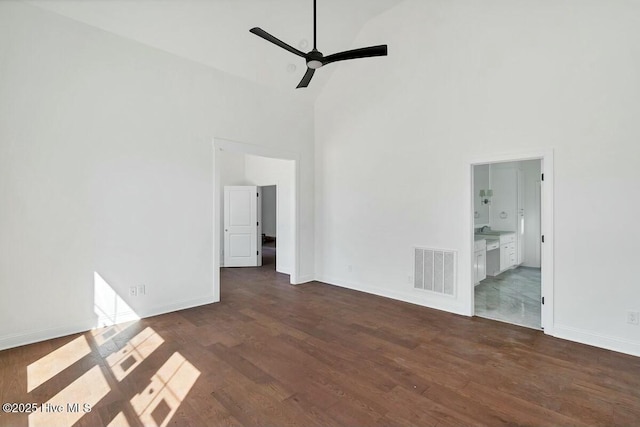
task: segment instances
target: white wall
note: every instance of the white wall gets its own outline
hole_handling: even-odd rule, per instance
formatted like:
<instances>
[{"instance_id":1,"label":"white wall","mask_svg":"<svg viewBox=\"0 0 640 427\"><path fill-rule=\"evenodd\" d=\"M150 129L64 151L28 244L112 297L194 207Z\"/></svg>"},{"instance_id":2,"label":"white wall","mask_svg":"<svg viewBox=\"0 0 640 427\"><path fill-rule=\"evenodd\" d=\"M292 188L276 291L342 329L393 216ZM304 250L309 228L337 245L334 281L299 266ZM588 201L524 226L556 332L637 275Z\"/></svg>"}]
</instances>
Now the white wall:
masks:
<instances>
[{"instance_id":1,"label":"white wall","mask_svg":"<svg viewBox=\"0 0 640 427\"><path fill-rule=\"evenodd\" d=\"M277 185L270 185L262 187L262 208L261 212L262 218L262 231L266 236L273 237L277 237Z\"/></svg>"},{"instance_id":2,"label":"white wall","mask_svg":"<svg viewBox=\"0 0 640 427\"><path fill-rule=\"evenodd\" d=\"M97 320L93 308L94 271L98 274L142 316L213 301L213 183L212 140L216 136L297 153L300 157L300 212L301 276L313 277L313 108L290 92L272 91L215 70L22 3L4 1L0 3L0 207L0 344L1 348L91 328ZM128 297L127 288L140 284L146 285L146 296Z\"/></svg>"},{"instance_id":3,"label":"white wall","mask_svg":"<svg viewBox=\"0 0 640 427\"><path fill-rule=\"evenodd\" d=\"M277 235L277 244L276 269L280 273L291 274L293 269L294 255L293 229L294 223L295 207L293 203L293 197L295 189L294 182L295 173L293 161L269 158L260 156L246 155L245 160L245 166L246 180L252 185L264 186L269 185L276 185L278 193L276 221Z\"/></svg>"},{"instance_id":4,"label":"white wall","mask_svg":"<svg viewBox=\"0 0 640 427\"><path fill-rule=\"evenodd\" d=\"M638 253L640 202L635 195L640 184L638 141L640 137L640 53L638 49L640 3L622 0L563 0L548 2L528 0L432 0L407 0L367 25L353 46L367 39L389 44L389 56L336 64L337 70L316 103L316 272L320 280L465 314L470 313L470 162L498 154L554 149L555 325L555 335L640 355L640 327L626 324L626 309L640 310L640 287L635 266ZM411 247L415 245L458 250L458 298L448 299L413 290L408 280L412 268Z\"/></svg>"}]
</instances>

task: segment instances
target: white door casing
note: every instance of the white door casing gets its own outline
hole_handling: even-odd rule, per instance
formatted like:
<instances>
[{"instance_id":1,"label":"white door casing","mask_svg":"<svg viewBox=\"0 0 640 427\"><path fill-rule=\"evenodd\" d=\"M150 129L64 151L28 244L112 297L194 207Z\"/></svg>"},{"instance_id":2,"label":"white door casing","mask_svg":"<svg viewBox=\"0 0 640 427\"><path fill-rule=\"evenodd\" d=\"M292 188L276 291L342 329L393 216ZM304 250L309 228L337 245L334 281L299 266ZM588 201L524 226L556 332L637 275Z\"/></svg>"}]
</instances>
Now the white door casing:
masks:
<instances>
[{"instance_id":1,"label":"white door casing","mask_svg":"<svg viewBox=\"0 0 640 427\"><path fill-rule=\"evenodd\" d=\"M261 236L259 220L260 216L259 187L253 186L224 186L224 267L245 267L261 265L261 258L259 240Z\"/></svg>"}]
</instances>

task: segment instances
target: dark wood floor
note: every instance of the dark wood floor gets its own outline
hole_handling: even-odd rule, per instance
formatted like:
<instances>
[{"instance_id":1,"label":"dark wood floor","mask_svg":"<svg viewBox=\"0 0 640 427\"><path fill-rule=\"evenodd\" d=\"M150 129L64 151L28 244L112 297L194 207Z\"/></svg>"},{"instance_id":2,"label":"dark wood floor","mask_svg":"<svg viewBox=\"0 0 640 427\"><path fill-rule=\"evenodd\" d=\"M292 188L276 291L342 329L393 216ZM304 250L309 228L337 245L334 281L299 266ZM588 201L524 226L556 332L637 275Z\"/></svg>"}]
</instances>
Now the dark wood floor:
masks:
<instances>
[{"instance_id":1,"label":"dark wood floor","mask_svg":"<svg viewBox=\"0 0 640 427\"><path fill-rule=\"evenodd\" d=\"M31 425L141 425L211 426L226 425L274 426L473 425L640 425L640 358L625 355L551 338L537 331L478 318L467 318L318 283L288 286L288 277L275 272L269 259L263 268L222 269L222 302L147 319L116 329L104 329L0 352L0 401L5 402L97 402L89 414L71 414L69 419L32 415ZM1 414L0 426L28 426L28 415ZM88 354L73 357L74 350L86 338ZM107 383L96 382L101 373Z\"/></svg>"}]
</instances>

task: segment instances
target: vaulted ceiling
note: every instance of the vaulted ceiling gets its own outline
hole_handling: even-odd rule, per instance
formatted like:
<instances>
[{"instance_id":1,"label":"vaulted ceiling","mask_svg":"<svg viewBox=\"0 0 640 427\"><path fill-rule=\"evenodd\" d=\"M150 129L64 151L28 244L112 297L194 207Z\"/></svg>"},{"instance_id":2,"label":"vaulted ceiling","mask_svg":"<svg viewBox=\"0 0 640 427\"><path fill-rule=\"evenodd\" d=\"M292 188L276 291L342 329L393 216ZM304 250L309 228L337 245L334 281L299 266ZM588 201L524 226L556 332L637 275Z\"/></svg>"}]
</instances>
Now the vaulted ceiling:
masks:
<instances>
[{"instance_id":1,"label":"vaulted ceiling","mask_svg":"<svg viewBox=\"0 0 640 427\"><path fill-rule=\"evenodd\" d=\"M313 0L93 0L89 1L67 0L28 0L29 3L113 33L215 68L260 84L293 91L306 70L304 60L249 33L250 28L258 26L300 50L307 51L313 47ZM352 46L354 39L367 21L396 5L403 0L318 0L318 47L325 55L361 46ZM312 97L326 83L334 67L349 67L349 62L328 65L316 75L308 89L297 89ZM385 40L373 37L364 41L366 45L384 44Z\"/></svg>"}]
</instances>

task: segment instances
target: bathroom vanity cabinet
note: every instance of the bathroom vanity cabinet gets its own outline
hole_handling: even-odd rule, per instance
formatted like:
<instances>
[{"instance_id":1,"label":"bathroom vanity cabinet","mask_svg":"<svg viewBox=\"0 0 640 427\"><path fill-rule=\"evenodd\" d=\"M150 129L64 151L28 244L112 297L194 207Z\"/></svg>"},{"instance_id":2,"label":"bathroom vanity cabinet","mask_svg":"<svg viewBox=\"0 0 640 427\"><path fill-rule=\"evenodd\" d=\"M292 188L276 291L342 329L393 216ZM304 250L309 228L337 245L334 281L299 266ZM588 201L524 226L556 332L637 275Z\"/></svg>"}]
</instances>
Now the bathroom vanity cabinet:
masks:
<instances>
[{"instance_id":1,"label":"bathroom vanity cabinet","mask_svg":"<svg viewBox=\"0 0 640 427\"><path fill-rule=\"evenodd\" d=\"M476 286L479 282L485 279L487 275L486 272L486 240L482 239L480 240L476 240L474 244L474 282Z\"/></svg>"},{"instance_id":2,"label":"bathroom vanity cabinet","mask_svg":"<svg viewBox=\"0 0 640 427\"><path fill-rule=\"evenodd\" d=\"M496 249L487 251L486 260L486 273L490 276L495 276L519 264L518 263L516 244L516 233L512 232L501 232L500 234L493 237L499 239L499 244Z\"/></svg>"}]
</instances>

